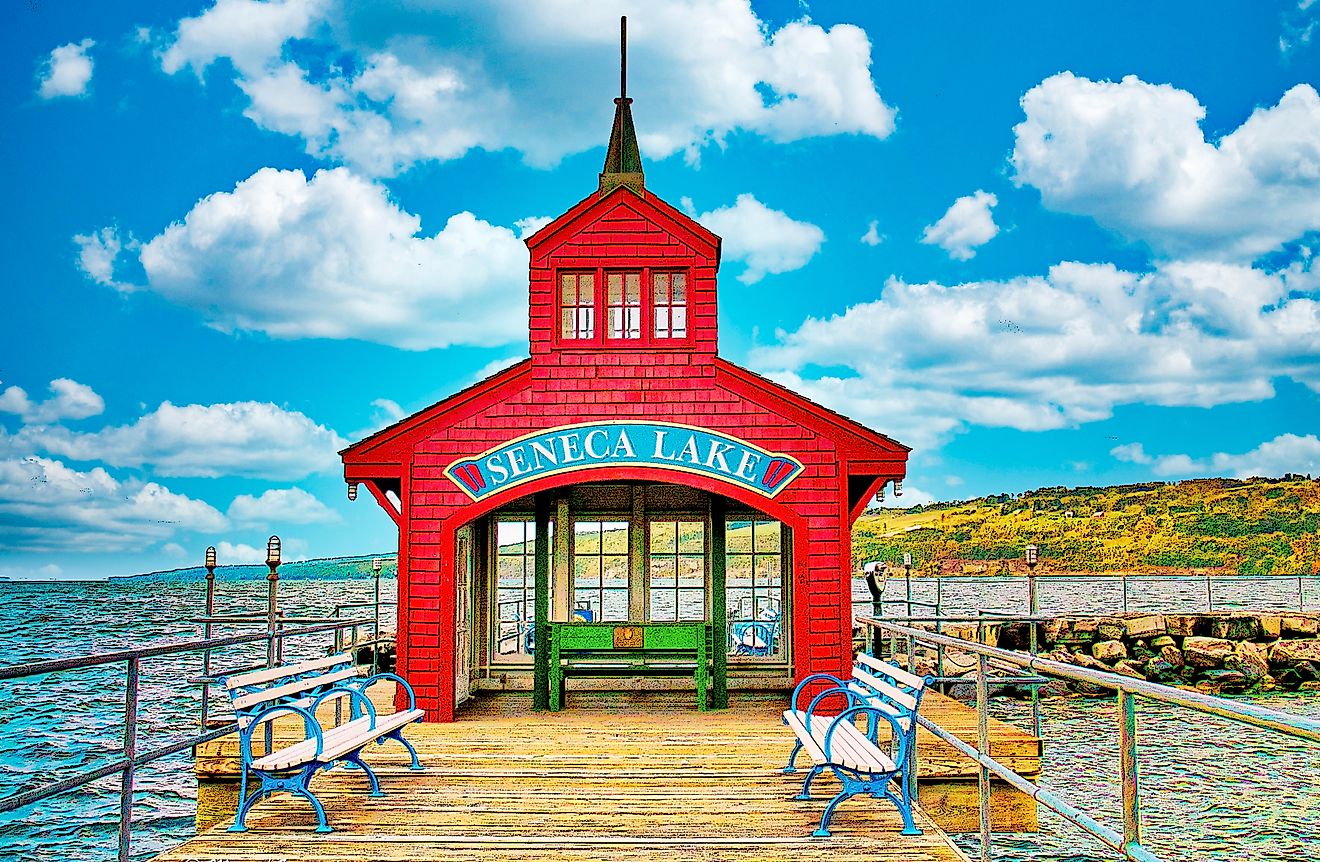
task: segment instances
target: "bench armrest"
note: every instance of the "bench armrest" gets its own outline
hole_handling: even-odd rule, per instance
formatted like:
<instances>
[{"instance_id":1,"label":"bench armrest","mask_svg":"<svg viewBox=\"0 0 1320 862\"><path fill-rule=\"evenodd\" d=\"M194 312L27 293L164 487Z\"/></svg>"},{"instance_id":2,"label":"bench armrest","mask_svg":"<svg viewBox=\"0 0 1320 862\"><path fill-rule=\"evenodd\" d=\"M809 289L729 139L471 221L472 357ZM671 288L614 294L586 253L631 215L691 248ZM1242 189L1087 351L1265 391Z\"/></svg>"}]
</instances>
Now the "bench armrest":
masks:
<instances>
[{"instance_id":1,"label":"bench armrest","mask_svg":"<svg viewBox=\"0 0 1320 862\"><path fill-rule=\"evenodd\" d=\"M359 702L365 705L366 713L370 718L371 725L374 727L376 723L376 711L374 705L362 690L354 687L344 686L335 686L324 691L316 697L308 707L308 711L314 716L321 702L333 697L348 696L352 702L351 713L352 717L356 718L361 715L362 711L359 707Z\"/></svg>"},{"instance_id":2,"label":"bench armrest","mask_svg":"<svg viewBox=\"0 0 1320 862\"><path fill-rule=\"evenodd\" d=\"M252 762L251 741L252 736L258 726L274 719L278 714L289 713L299 715L304 719L306 738L316 740L314 756L318 756L322 752L324 743L322 729L312 713L305 709L291 704L280 704L263 709L254 715L247 727L239 729L240 753L244 765Z\"/></svg>"},{"instance_id":3,"label":"bench armrest","mask_svg":"<svg viewBox=\"0 0 1320 862\"><path fill-rule=\"evenodd\" d=\"M820 680L830 680L833 684L830 689L839 688L846 688L846 681L836 676L826 673L814 673L803 679L795 688L791 697L790 704L790 708L796 710L798 707L800 696L805 687L811 683Z\"/></svg>"},{"instance_id":4,"label":"bench armrest","mask_svg":"<svg viewBox=\"0 0 1320 862\"><path fill-rule=\"evenodd\" d=\"M382 672L353 681L353 686L362 693L377 681L384 680L393 680L403 687L408 696L408 710L416 709L415 693L409 683L398 674Z\"/></svg>"}]
</instances>

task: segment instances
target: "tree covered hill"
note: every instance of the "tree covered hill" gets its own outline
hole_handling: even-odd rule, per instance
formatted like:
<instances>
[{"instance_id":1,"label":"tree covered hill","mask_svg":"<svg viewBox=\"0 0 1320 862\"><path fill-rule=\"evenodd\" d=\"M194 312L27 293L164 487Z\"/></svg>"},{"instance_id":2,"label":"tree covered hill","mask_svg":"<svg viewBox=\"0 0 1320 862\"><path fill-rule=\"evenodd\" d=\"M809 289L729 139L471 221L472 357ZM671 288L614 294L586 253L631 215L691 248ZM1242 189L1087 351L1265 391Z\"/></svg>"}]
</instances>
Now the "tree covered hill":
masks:
<instances>
[{"instance_id":1,"label":"tree covered hill","mask_svg":"<svg viewBox=\"0 0 1320 862\"><path fill-rule=\"evenodd\" d=\"M933 504L898 510L871 510L853 528L854 561L900 561L904 552L912 552L915 570L932 575L938 567L944 574L1025 572L1024 549L1029 542L1038 545L1041 561L1038 571L1139 572L1202 570L1242 574L1310 574L1320 572L1320 480L1291 474L1281 479L1209 479L1108 487L1046 488L1017 495L990 496L962 502Z\"/></svg>"}]
</instances>

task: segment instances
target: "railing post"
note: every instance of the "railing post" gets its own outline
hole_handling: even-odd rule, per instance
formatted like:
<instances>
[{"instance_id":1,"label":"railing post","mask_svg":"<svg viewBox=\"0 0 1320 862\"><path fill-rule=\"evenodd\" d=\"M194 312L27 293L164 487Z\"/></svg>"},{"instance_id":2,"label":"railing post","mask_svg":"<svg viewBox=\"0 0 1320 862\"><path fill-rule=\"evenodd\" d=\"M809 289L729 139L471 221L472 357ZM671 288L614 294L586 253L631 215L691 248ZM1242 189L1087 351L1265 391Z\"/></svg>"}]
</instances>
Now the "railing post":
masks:
<instances>
[{"instance_id":1,"label":"railing post","mask_svg":"<svg viewBox=\"0 0 1320 862\"><path fill-rule=\"evenodd\" d=\"M1128 581L1126 572L1120 572L1122 595L1122 608L1124 613L1127 613L1129 608L1128 595Z\"/></svg>"},{"instance_id":2,"label":"railing post","mask_svg":"<svg viewBox=\"0 0 1320 862\"><path fill-rule=\"evenodd\" d=\"M382 563L379 558L374 558L372 564L374 579L374 627L372 653L372 675L379 673L379 651L381 646L380 603L380 582Z\"/></svg>"},{"instance_id":3,"label":"railing post","mask_svg":"<svg viewBox=\"0 0 1320 862\"><path fill-rule=\"evenodd\" d=\"M990 776L989 769L981 763L978 767L978 802L980 841L979 859L983 862L989 862L991 858L990 791ZM978 730L978 750L982 755L989 756L987 657L982 653L977 653L976 693Z\"/></svg>"},{"instance_id":4,"label":"railing post","mask_svg":"<svg viewBox=\"0 0 1320 862\"><path fill-rule=\"evenodd\" d=\"M1297 579L1298 597L1298 611L1301 612L1304 610L1303 591L1303 575L1299 574Z\"/></svg>"},{"instance_id":5,"label":"railing post","mask_svg":"<svg viewBox=\"0 0 1320 862\"><path fill-rule=\"evenodd\" d=\"M942 570L937 566L936 570L935 625L935 633L942 634ZM944 677L944 646L942 642L937 644L936 655L937 665L936 676ZM947 685L941 681L940 690L942 694L947 694Z\"/></svg>"},{"instance_id":6,"label":"railing post","mask_svg":"<svg viewBox=\"0 0 1320 862\"><path fill-rule=\"evenodd\" d=\"M1212 586L1212 580L1208 571L1205 578L1206 582L1207 612L1213 612Z\"/></svg>"},{"instance_id":7,"label":"railing post","mask_svg":"<svg viewBox=\"0 0 1320 862\"><path fill-rule=\"evenodd\" d=\"M129 862L130 858L131 823L135 772L138 694L139 686L140 660L135 657L128 660L125 696L124 755L126 763L121 778L120 822L118 857L119 862Z\"/></svg>"},{"instance_id":8,"label":"railing post","mask_svg":"<svg viewBox=\"0 0 1320 862\"><path fill-rule=\"evenodd\" d=\"M1140 845L1140 808L1135 711L1135 695L1120 688L1118 695L1120 734L1120 771L1121 775L1124 825L1123 832L1125 852Z\"/></svg>"}]
</instances>

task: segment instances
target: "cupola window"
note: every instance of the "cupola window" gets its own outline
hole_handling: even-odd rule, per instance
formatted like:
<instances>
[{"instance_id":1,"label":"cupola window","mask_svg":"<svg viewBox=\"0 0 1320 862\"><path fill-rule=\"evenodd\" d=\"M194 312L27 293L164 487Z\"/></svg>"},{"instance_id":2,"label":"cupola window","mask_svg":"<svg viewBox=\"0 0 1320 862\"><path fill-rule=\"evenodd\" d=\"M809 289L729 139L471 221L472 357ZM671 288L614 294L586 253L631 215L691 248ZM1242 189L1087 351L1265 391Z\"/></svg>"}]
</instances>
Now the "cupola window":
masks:
<instances>
[{"instance_id":1,"label":"cupola window","mask_svg":"<svg viewBox=\"0 0 1320 862\"><path fill-rule=\"evenodd\" d=\"M684 273L672 273L658 272L653 274L653 302L654 338L659 339L682 339L687 337L687 303L686 278Z\"/></svg>"},{"instance_id":2,"label":"cupola window","mask_svg":"<svg viewBox=\"0 0 1320 862\"><path fill-rule=\"evenodd\" d=\"M595 277L593 273L563 273L561 277L560 307L561 311L561 338L568 340L581 340L592 339L595 334Z\"/></svg>"},{"instance_id":3,"label":"cupola window","mask_svg":"<svg viewBox=\"0 0 1320 862\"><path fill-rule=\"evenodd\" d=\"M641 272L612 272L606 274L607 300L608 337L612 339L641 339L642 333Z\"/></svg>"}]
</instances>

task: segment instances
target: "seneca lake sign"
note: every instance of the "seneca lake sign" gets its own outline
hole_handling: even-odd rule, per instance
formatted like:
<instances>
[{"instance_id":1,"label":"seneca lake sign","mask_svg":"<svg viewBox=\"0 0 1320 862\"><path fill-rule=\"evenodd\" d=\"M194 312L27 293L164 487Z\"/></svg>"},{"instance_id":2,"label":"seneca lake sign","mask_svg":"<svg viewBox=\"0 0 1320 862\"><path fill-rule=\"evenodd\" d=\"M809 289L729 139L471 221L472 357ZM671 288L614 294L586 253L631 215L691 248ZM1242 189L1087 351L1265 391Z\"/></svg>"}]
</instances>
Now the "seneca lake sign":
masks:
<instances>
[{"instance_id":1,"label":"seneca lake sign","mask_svg":"<svg viewBox=\"0 0 1320 862\"><path fill-rule=\"evenodd\" d=\"M774 497L803 471L803 463L788 455L772 453L747 441L711 430L672 423L617 421L564 426L541 431L506 442L475 456L457 460L444 471L473 501L542 477L578 470L602 467L650 467L708 476L746 488L765 497Z\"/></svg>"}]
</instances>

